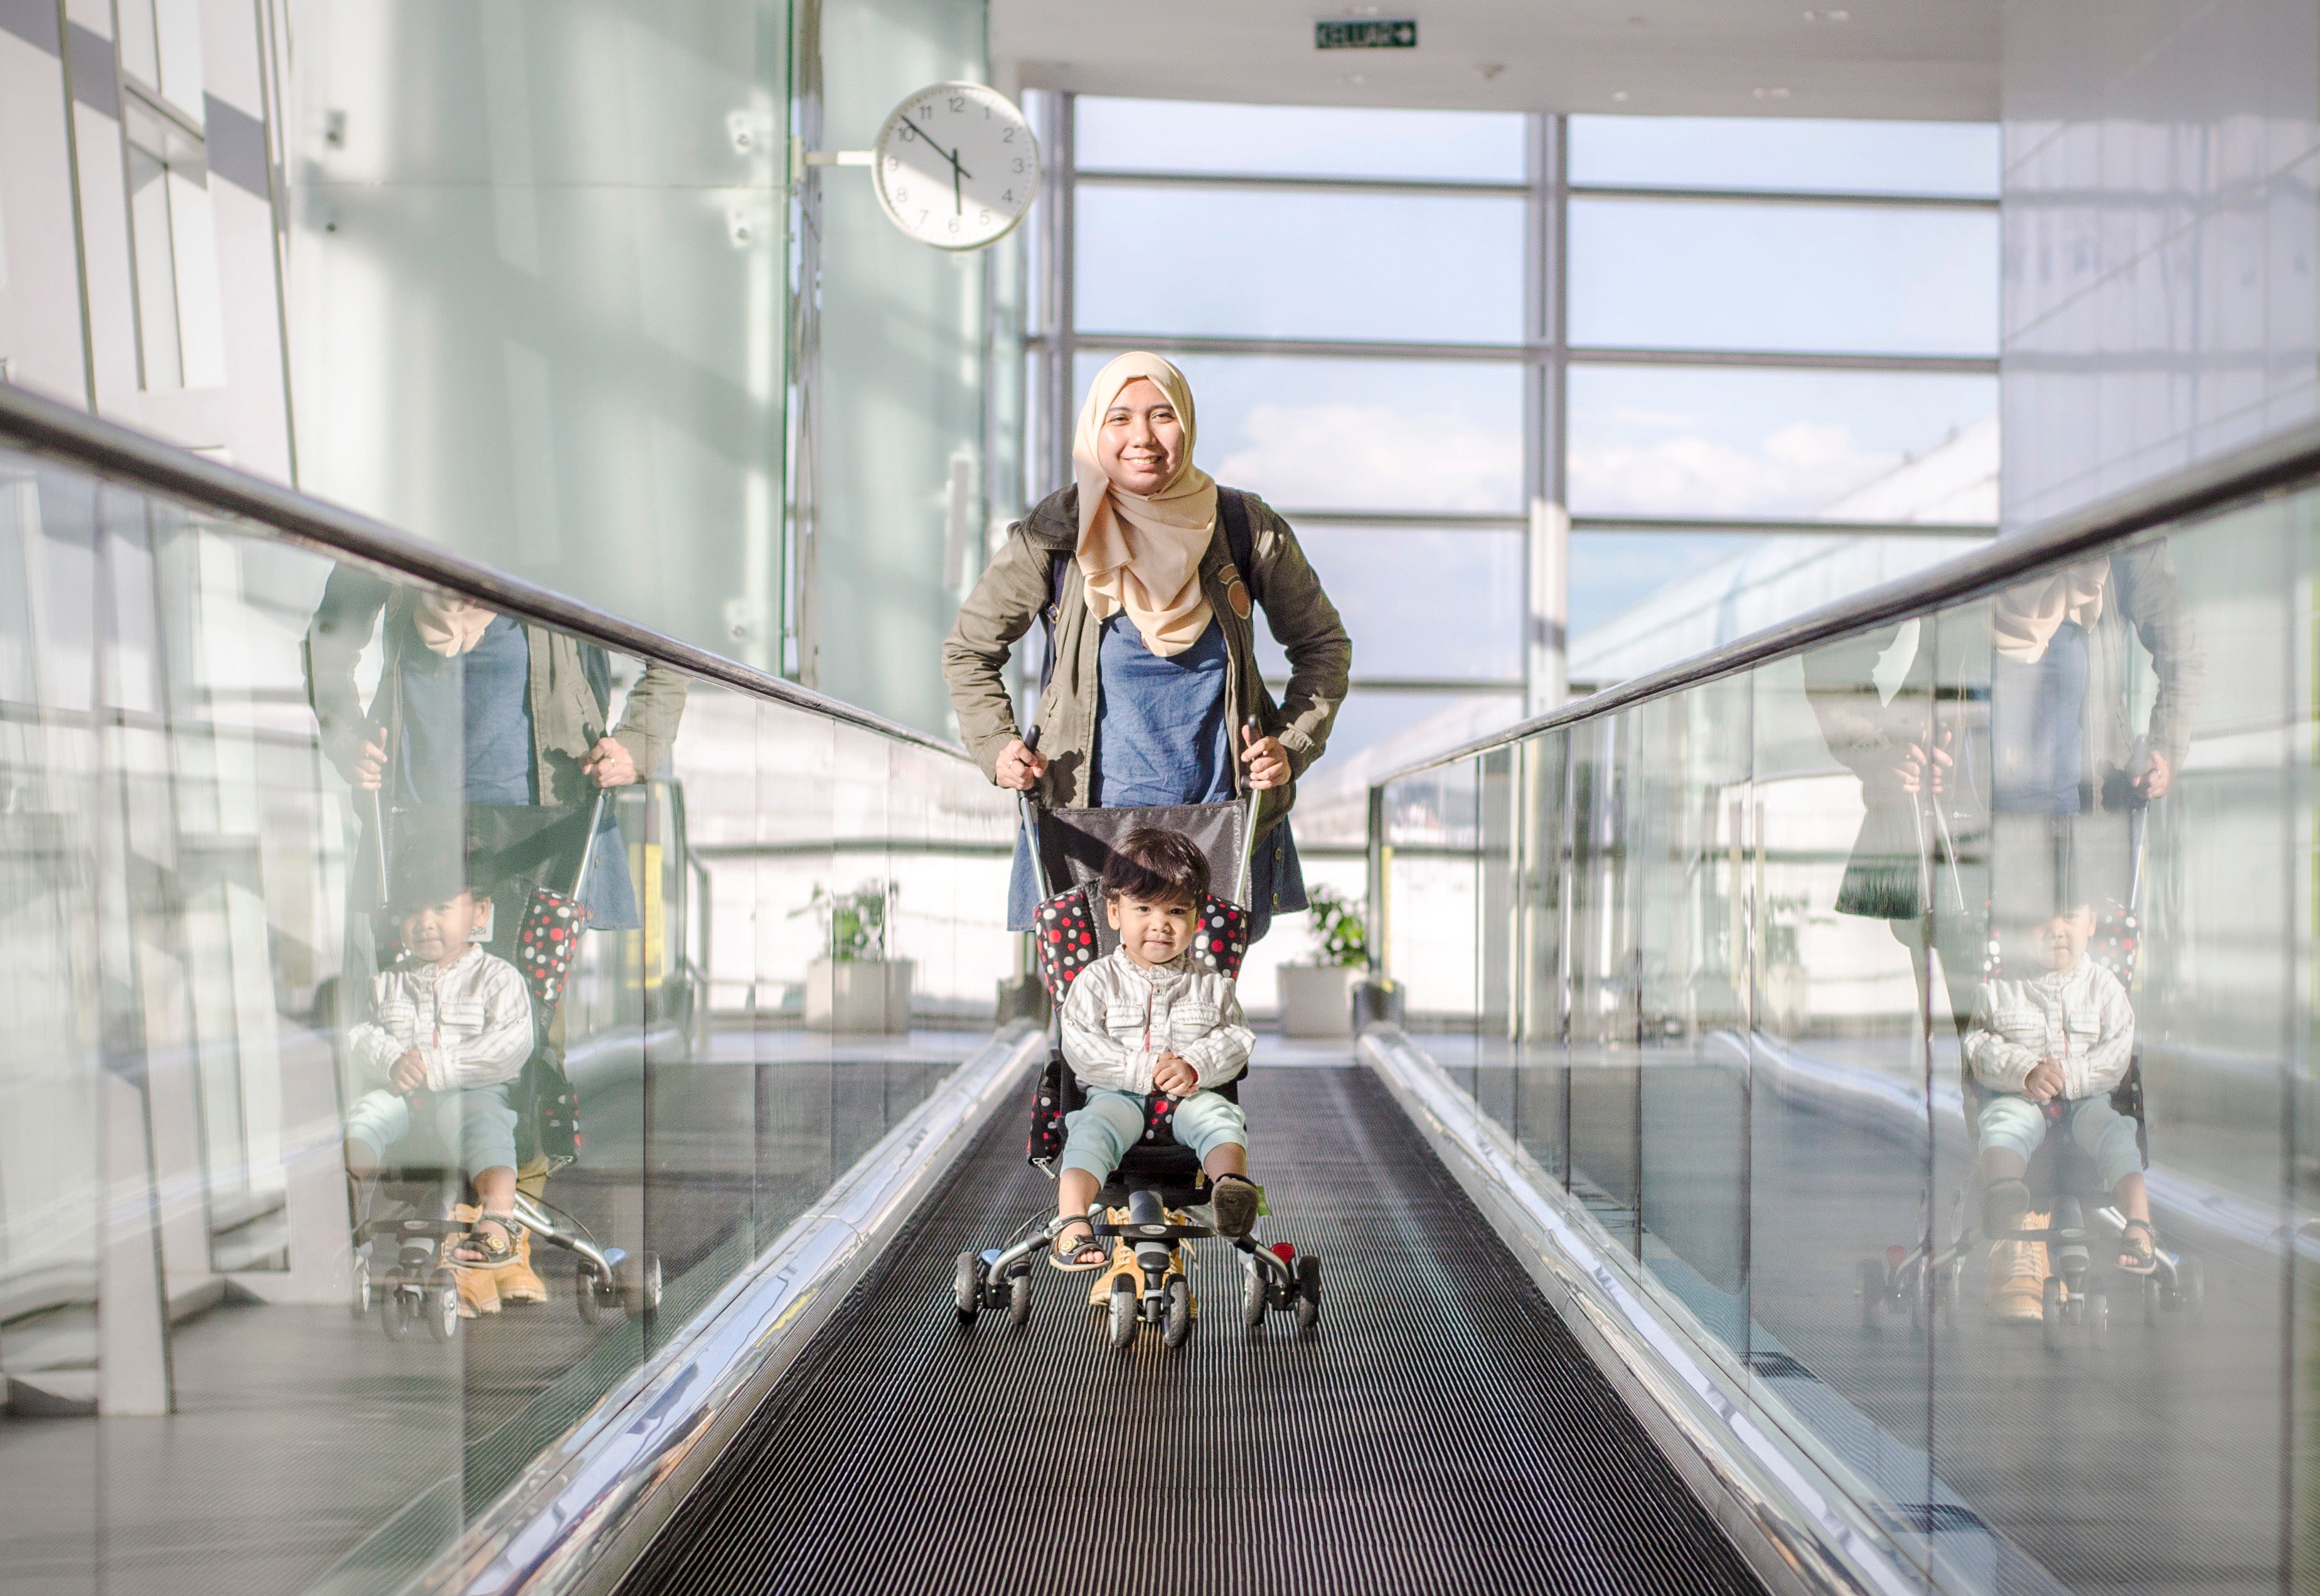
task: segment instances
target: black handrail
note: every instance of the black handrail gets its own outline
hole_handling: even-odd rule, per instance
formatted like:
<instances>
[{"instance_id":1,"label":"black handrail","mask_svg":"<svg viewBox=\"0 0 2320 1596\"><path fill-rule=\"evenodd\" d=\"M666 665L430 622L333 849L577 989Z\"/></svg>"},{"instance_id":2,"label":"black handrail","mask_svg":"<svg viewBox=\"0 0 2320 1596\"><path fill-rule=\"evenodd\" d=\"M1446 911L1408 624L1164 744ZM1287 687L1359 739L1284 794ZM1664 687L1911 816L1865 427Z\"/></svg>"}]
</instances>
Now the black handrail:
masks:
<instances>
[{"instance_id":1,"label":"black handrail","mask_svg":"<svg viewBox=\"0 0 2320 1596\"><path fill-rule=\"evenodd\" d=\"M964 760L969 756L959 746L663 634L421 540L381 522L9 384L0 383L0 446L70 464L90 473L243 520L331 555L358 559L414 579L460 592L625 654L669 665L690 675Z\"/></svg>"},{"instance_id":2,"label":"black handrail","mask_svg":"<svg viewBox=\"0 0 2320 1596\"><path fill-rule=\"evenodd\" d=\"M1617 710L1719 679L1837 637L1923 614L1934 608L1985 595L2044 565L2063 563L2146 530L2241 505L2307 483L2320 474L2320 423L2312 423L2188 468L2161 482L2128 490L1899 580L1862 591L1691 658L1623 681L1519 722L1509 727L1373 779L1373 789L1518 742L1545 731L1600 717Z\"/></svg>"}]
</instances>

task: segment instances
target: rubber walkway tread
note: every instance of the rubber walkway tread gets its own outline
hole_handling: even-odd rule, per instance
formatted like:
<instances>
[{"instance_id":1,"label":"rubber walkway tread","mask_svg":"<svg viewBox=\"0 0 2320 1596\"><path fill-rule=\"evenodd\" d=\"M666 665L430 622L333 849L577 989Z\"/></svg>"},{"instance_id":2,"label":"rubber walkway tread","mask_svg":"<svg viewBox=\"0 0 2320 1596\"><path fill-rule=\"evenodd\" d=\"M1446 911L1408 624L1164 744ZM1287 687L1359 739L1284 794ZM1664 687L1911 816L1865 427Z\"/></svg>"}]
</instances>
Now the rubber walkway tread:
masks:
<instances>
[{"instance_id":1,"label":"rubber walkway tread","mask_svg":"<svg viewBox=\"0 0 2320 1596\"><path fill-rule=\"evenodd\" d=\"M1150 1326L1126 1353L1110 1348L1083 1276L1038 1267L1034 1312L1020 1332L990 1309L971 1330L956 1325L950 1286L956 1253L993 1244L1053 1200L1050 1183L1021 1163L1021 1113L1005 1113L885 1264L859 1287L623 1582L622 1596L665 1592L1051 1592L1057 1596L1460 1591L1754 1591L1762 1588L1373 1076L1349 1068L1261 1070L1245 1087L1256 1167L1276 1213L1260 1231L1321 1258L1324 1313L1310 1339L1279 1313L1254 1338L1240 1324L1237 1257L1222 1242L1198 1243L1191 1274L1203 1312L1185 1347L1171 1354Z\"/></svg>"}]
</instances>

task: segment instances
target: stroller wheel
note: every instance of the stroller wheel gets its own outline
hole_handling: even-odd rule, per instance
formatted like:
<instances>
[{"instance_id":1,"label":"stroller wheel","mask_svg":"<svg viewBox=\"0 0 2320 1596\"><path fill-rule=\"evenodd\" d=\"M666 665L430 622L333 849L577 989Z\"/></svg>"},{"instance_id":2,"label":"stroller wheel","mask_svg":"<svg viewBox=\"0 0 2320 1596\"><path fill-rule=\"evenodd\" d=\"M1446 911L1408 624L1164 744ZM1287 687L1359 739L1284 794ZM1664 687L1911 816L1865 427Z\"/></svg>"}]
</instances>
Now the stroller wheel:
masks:
<instances>
[{"instance_id":1,"label":"stroller wheel","mask_svg":"<svg viewBox=\"0 0 2320 1596\"><path fill-rule=\"evenodd\" d=\"M662 1300L663 1271L657 1252L643 1250L623 1265L617 1289L622 1304L632 1316L657 1310Z\"/></svg>"},{"instance_id":2,"label":"stroller wheel","mask_svg":"<svg viewBox=\"0 0 2320 1596\"><path fill-rule=\"evenodd\" d=\"M1310 1254L1300 1254L1293 1263L1298 1294L1294 1311L1299 1331L1310 1332L1318 1321L1319 1304L1319 1267L1318 1258Z\"/></svg>"},{"instance_id":3,"label":"stroller wheel","mask_svg":"<svg viewBox=\"0 0 2320 1596\"><path fill-rule=\"evenodd\" d=\"M581 1320L586 1324L592 1326L598 1324L603 1317L603 1300L600 1294L603 1285L591 1264L585 1258L577 1263L575 1276L575 1303Z\"/></svg>"},{"instance_id":4,"label":"stroller wheel","mask_svg":"<svg viewBox=\"0 0 2320 1596\"><path fill-rule=\"evenodd\" d=\"M377 1303L377 1298L374 1289L368 1257L358 1253L353 1259L349 1306L351 1316L358 1321L366 1318Z\"/></svg>"},{"instance_id":5,"label":"stroller wheel","mask_svg":"<svg viewBox=\"0 0 2320 1596\"><path fill-rule=\"evenodd\" d=\"M2109 1306L2107 1294L2097 1293L2087 1299L2086 1321L2089 1344L2098 1348L2107 1343L2109 1323Z\"/></svg>"},{"instance_id":6,"label":"stroller wheel","mask_svg":"<svg viewBox=\"0 0 2320 1596\"><path fill-rule=\"evenodd\" d=\"M1268 1289L1264 1272L1260 1267L1251 1262L1245 1269L1244 1323L1250 1330L1258 1329L1263 1324L1268 1304Z\"/></svg>"},{"instance_id":7,"label":"stroller wheel","mask_svg":"<svg viewBox=\"0 0 2320 1596\"><path fill-rule=\"evenodd\" d=\"M2181 1307L2196 1313L2202 1306L2204 1287L2203 1268L2197 1258L2184 1258L2178 1267L2178 1298Z\"/></svg>"},{"instance_id":8,"label":"stroller wheel","mask_svg":"<svg viewBox=\"0 0 2320 1596\"><path fill-rule=\"evenodd\" d=\"M1188 1284L1181 1275L1168 1284L1164 1327L1165 1344L1171 1348L1180 1347L1188 1337L1192 1325L1191 1298Z\"/></svg>"},{"instance_id":9,"label":"stroller wheel","mask_svg":"<svg viewBox=\"0 0 2320 1596\"><path fill-rule=\"evenodd\" d=\"M1112 1291L1110 1304L1110 1337L1115 1348L1125 1348L1132 1343L1137 1330L1139 1303L1134 1285L1123 1279Z\"/></svg>"},{"instance_id":10,"label":"stroller wheel","mask_svg":"<svg viewBox=\"0 0 2320 1596\"><path fill-rule=\"evenodd\" d=\"M391 1285L379 1298L379 1313L382 1331L390 1342L400 1342L405 1339L411 1327L412 1307L400 1287Z\"/></svg>"},{"instance_id":11,"label":"stroller wheel","mask_svg":"<svg viewBox=\"0 0 2320 1596\"><path fill-rule=\"evenodd\" d=\"M2145 1277L2142 1285L2142 1303L2143 1321L2147 1328L2156 1328L2161 1323L2164 1288L2156 1276Z\"/></svg>"},{"instance_id":12,"label":"stroller wheel","mask_svg":"<svg viewBox=\"0 0 2320 1596\"><path fill-rule=\"evenodd\" d=\"M2044 1343L2049 1352L2059 1353L2063 1350L2064 1306L2062 1294L2062 1284L2061 1280L2050 1276L2044 1284L2042 1301L2042 1318Z\"/></svg>"},{"instance_id":13,"label":"stroller wheel","mask_svg":"<svg viewBox=\"0 0 2320 1596\"><path fill-rule=\"evenodd\" d=\"M972 1251L964 1251L957 1256L955 1275L955 1295L956 1317L962 1325L972 1324L977 1316L982 1296L982 1266L978 1255Z\"/></svg>"},{"instance_id":14,"label":"stroller wheel","mask_svg":"<svg viewBox=\"0 0 2320 1596\"><path fill-rule=\"evenodd\" d=\"M1028 1268L1020 1268L1010 1277L1008 1288L1008 1317L1010 1327L1020 1327L1027 1321L1030 1312L1032 1298L1031 1275Z\"/></svg>"},{"instance_id":15,"label":"stroller wheel","mask_svg":"<svg viewBox=\"0 0 2320 1596\"><path fill-rule=\"evenodd\" d=\"M449 1270L443 1270L430 1278L421 1311L424 1314L430 1335L440 1344L449 1344L457 1337L459 1326L459 1301L456 1280Z\"/></svg>"}]
</instances>

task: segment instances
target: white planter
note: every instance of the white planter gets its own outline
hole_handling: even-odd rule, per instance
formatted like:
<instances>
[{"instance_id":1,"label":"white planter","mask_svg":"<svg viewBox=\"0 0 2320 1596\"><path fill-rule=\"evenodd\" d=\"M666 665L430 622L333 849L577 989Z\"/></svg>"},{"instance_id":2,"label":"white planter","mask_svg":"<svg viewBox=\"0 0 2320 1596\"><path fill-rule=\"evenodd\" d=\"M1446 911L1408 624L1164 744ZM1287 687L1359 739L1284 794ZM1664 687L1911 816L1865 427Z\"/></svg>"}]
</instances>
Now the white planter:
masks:
<instances>
[{"instance_id":1,"label":"white planter","mask_svg":"<svg viewBox=\"0 0 2320 1596\"><path fill-rule=\"evenodd\" d=\"M836 960L822 958L808 967L804 1000L804 1018L809 1030L851 1033L899 1033L908 1031L915 961Z\"/></svg>"},{"instance_id":2,"label":"white planter","mask_svg":"<svg viewBox=\"0 0 2320 1596\"><path fill-rule=\"evenodd\" d=\"M1351 1036L1351 989L1364 973L1360 968L1348 966L1285 966L1279 968L1279 1005L1282 1035L1295 1038L1343 1038Z\"/></svg>"}]
</instances>

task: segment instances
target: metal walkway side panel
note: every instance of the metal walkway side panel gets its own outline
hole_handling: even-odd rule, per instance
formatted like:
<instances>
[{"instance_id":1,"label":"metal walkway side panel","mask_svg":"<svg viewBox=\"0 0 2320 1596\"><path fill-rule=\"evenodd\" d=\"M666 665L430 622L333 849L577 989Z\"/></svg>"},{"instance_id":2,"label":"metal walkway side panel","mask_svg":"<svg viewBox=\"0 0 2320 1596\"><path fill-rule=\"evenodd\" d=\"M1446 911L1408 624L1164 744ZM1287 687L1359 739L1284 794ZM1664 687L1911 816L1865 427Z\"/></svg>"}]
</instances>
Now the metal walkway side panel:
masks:
<instances>
[{"instance_id":1,"label":"metal walkway side panel","mask_svg":"<svg viewBox=\"0 0 2320 1596\"><path fill-rule=\"evenodd\" d=\"M856 1292L623 1582L621 1592L1034 1592L1083 1596L1335 1592L1756 1592L1760 1586L1526 1276L1369 1072L1350 1067L1264 1069L1246 1085L1255 1168L1276 1213L1261 1232L1321 1257L1325 1312L1310 1338L1278 1313L1254 1337L1240 1325L1238 1260L1223 1242L1199 1242L1191 1275L1202 1321L1175 1353L1148 1327L1127 1353L1110 1348L1084 1276L1039 1267L1032 1320L1019 1332L989 1310L972 1329L956 1323L950 1285L956 1253L990 1245L1053 1201L1053 1186L1021 1162L1020 1114L1004 1114L889 1260Z\"/></svg>"}]
</instances>

